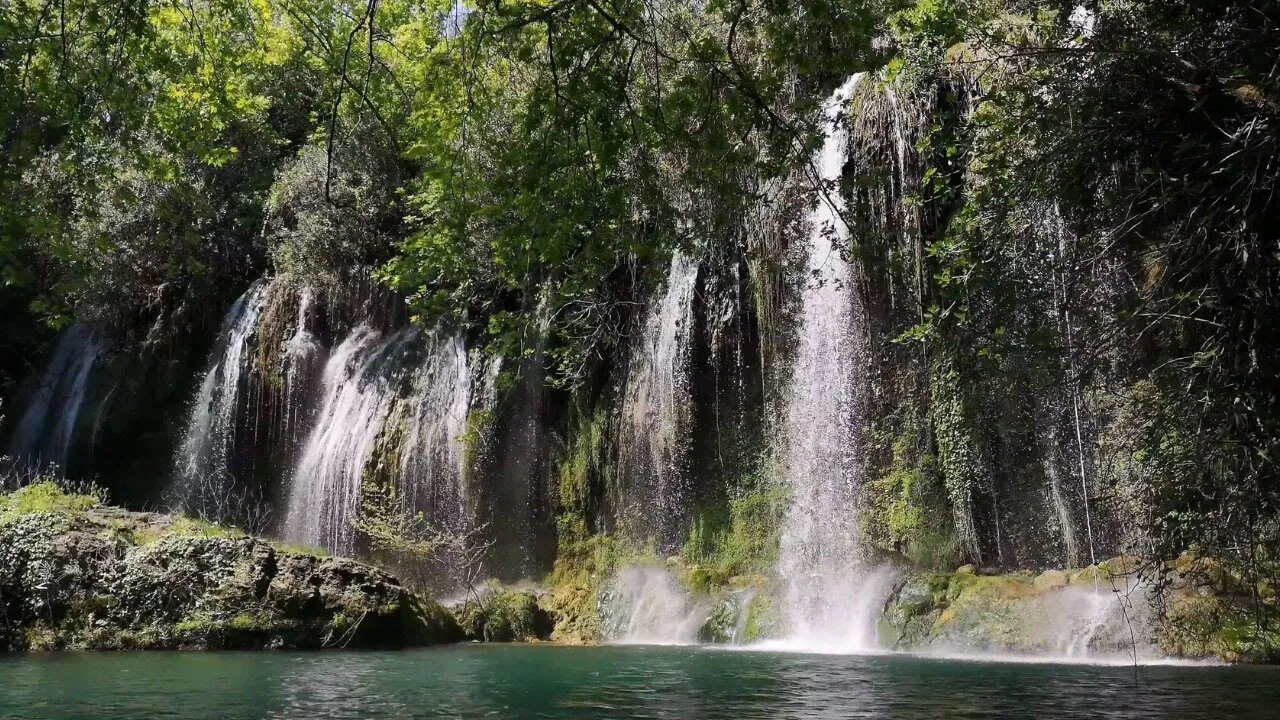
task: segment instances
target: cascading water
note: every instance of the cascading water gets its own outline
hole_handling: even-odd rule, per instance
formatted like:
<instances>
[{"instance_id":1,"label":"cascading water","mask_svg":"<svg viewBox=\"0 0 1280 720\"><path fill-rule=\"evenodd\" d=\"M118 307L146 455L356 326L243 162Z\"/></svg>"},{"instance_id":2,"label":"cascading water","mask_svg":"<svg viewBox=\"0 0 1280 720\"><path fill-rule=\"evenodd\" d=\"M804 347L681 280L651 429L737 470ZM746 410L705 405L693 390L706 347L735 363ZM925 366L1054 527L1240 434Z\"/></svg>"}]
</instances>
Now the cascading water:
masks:
<instances>
[{"instance_id":1,"label":"cascading water","mask_svg":"<svg viewBox=\"0 0 1280 720\"><path fill-rule=\"evenodd\" d=\"M317 306L314 290L304 287L299 293L294 333L284 345L281 376L282 392L279 402L281 437L291 451L296 450L310 426L310 414L314 409L312 401L312 381L324 358L324 348L311 328L311 322Z\"/></svg>"},{"instance_id":2,"label":"cascading water","mask_svg":"<svg viewBox=\"0 0 1280 720\"><path fill-rule=\"evenodd\" d=\"M47 471L66 473L80 412L84 404L90 376L102 350L91 328L85 325L74 325L63 333L35 392L9 441L8 454L15 458L31 463Z\"/></svg>"},{"instance_id":3,"label":"cascading water","mask_svg":"<svg viewBox=\"0 0 1280 720\"><path fill-rule=\"evenodd\" d=\"M875 646L874 620L890 574L887 570L865 567L859 560L856 517L861 412L858 379L864 367L862 329L851 268L840 252L849 236L838 184L843 171L848 135L844 120L846 106L861 76L857 74L840 87L822 107L827 139L813 162L817 177L819 201L809 218L807 281L803 291L802 319L788 396L784 459L793 502L782 526L778 572L784 587L784 603L789 645L825 651L858 651Z\"/></svg>"},{"instance_id":4,"label":"cascading water","mask_svg":"<svg viewBox=\"0 0 1280 720\"><path fill-rule=\"evenodd\" d=\"M352 332L330 356L323 373L322 402L315 425L304 444L292 478L284 535L292 541L326 548L336 553L351 554L355 548L355 527L365 475L376 463L396 488L406 510L421 514L434 530L456 532L468 530L472 514L468 504L471 493L463 486L465 455L462 443L471 401L471 373L465 348L459 336L424 336L414 328L387 335L365 324ZM382 462L398 458L398 464L389 468Z\"/></svg>"},{"instance_id":5,"label":"cascading water","mask_svg":"<svg viewBox=\"0 0 1280 720\"><path fill-rule=\"evenodd\" d=\"M237 478L236 456L238 438L249 429L242 426L247 413L250 376L253 371L252 347L256 340L259 322L267 297L267 283L260 280L252 285L232 306L225 317L220 331L218 343L195 399L177 457L177 475L174 491L178 504L201 513L219 515L229 489L238 481L250 478Z\"/></svg>"},{"instance_id":6,"label":"cascading water","mask_svg":"<svg viewBox=\"0 0 1280 720\"><path fill-rule=\"evenodd\" d=\"M468 429L468 418L471 405L471 372L466 348L460 336L430 337L424 366L417 370L409 402L409 432L401 464L401 475L407 501L414 510L422 513L435 527L455 532L467 530L472 512L467 500L474 495L464 487L466 454L462 440Z\"/></svg>"},{"instance_id":7,"label":"cascading water","mask_svg":"<svg viewBox=\"0 0 1280 720\"><path fill-rule=\"evenodd\" d=\"M683 524L681 520L685 515L691 404L689 372L693 338L693 302L699 267L696 260L677 252L672 259L665 293L650 310L640 342L634 349L622 412L622 425L619 440L621 451L616 510L623 532L637 540L655 540L665 549L682 540Z\"/></svg>"},{"instance_id":8,"label":"cascading water","mask_svg":"<svg viewBox=\"0 0 1280 720\"><path fill-rule=\"evenodd\" d=\"M352 553L354 533L353 525L364 471L375 445L392 398L391 379L386 372L389 358L401 348L408 333L384 341L380 331L366 325L354 330L333 353L324 369L322 393L325 399L318 415L318 421L305 444L294 472L285 525L285 535L290 540L346 554Z\"/></svg>"}]
</instances>

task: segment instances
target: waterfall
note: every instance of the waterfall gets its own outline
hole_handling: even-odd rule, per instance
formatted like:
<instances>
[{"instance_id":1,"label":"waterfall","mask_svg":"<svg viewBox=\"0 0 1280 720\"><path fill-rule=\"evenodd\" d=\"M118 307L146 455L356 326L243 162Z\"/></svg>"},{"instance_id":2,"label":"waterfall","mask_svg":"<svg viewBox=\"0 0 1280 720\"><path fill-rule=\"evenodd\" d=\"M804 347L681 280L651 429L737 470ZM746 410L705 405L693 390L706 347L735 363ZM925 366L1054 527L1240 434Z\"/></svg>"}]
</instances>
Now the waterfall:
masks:
<instances>
[{"instance_id":1,"label":"waterfall","mask_svg":"<svg viewBox=\"0 0 1280 720\"><path fill-rule=\"evenodd\" d=\"M623 532L637 539L655 539L663 550L683 541L683 518L686 514L691 397L689 373L693 337L693 303L699 268L699 262L678 252L672 257L665 293L650 309L640 341L634 349L621 414L619 485L615 507Z\"/></svg>"},{"instance_id":2,"label":"waterfall","mask_svg":"<svg viewBox=\"0 0 1280 720\"><path fill-rule=\"evenodd\" d=\"M367 325L362 325L352 332L334 351L323 371L323 401L316 424L304 445L293 478L285 526L285 536L292 541L326 548L338 553L351 554L354 549L354 521L364 471L373 451L392 397L389 376L384 371L388 357L401 347L406 335L397 335L384 341L382 333Z\"/></svg>"},{"instance_id":3,"label":"waterfall","mask_svg":"<svg viewBox=\"0 0 1280 720\"><path fill-rule=\"evenodd\" d=\"M316 309L315 291L310 288L303 288L299 294L294 334L285 342L282 363L282 393L280 399L280 426L282 438L291 452L296 450L308 428L312 406L311 399L312 379L324 357L324 349L309 325Z\"/></svg>"},{"instance_id":4,"label":"waterfall","mask_svg":"<svg viewBox=\"0 0 1280 720\"><path fill-rule=\"evenodd\" d=\"M77 324L63 332L38 386L8 443L8 454L59 474L67 471L79 416L84 403L90 376L102 351L93 331L88 326Z\"/></svg>"},{"instance_id":5,"label":"waterfall","mask_svg":"<svg viewBox=\"0 0 1280 720\"><path fill-rule=\"evenodd\" d=\"M432 334L425 337L416 329L406 329L387 335L368 325L359 326L333 352L323 370L320 410L293 471L284 535L292 541L322 547L344 555L356 550L356 528L365 474L376 469L385 481L392 482L405 512L419 513L433 530L458 532L469 529L472 515L468 500L472 494L463 484L465 459L463 441L471 399L471 376L466 350L460 337Z\"/></svg>"},{"instance_id":6,"label":"waterfall","mask_svg":"<svg viewBox=\"0 0 1280 720\"><path fill-rule=\"evenodd\" d=\"M224 318L218 340L192 408L177 456L177 475L174 491L178 505L198 513L226 519L231 492L239 481L251 481L249 477L237 478L237 441L241 434L250 430L243 423L252 400L249 396L251 377L255 367L252 349L257 341L258 325L268 294L266 281L259 280L237 299Z\"/></svg>"},{"instance_id":7,"label":"waterfall","mask_svg":"<svg viewBox=\"0 0 1280 720\"><path fill-rule=\"evenodd\" d=\"M697 601L672 574L661 568L648 566L629 566L620 570L600 596L600 607L605 638L610 642L621 644L666 645L691 644L698 642L699 631L712 610L708 603Z\"/></svg>"},{"instance_id":8,"label":"waterfall","mask_svg":"<svg viewBox=\"0 0 1280 720\"><path fill-rule=\"evenodd\" d=\"M878 600L889 579L887 571L862 566L858 560L856 509L860 453L861 400L858 379L865 365L862 320L853 286L852 269L840 252L849 235L838 185L844 166L848 136L844 121L845 109L861 76L857 74L840 87L822 107L827 136L813 163L817 174L819 202L809 217L807 281L802 294L802 318L787 400L784 460L793 502L782 526L778 572L784 587L784 611L790 634L787 642L800 647L836 651L856 651L874 646Z\"/></svg>"},{"instance_id":9,"label":"waterfall","mask_svg":"<svg viewBox=\"0 0 1280 720\"><path fill-rule=\"evenodd\" d=\"M461 336L447 336L442 338L434 338L422 368L418 368L409 402L409 431L400 469L407 502L415 511L420 512L436 527L456 532L468 529L472 509L467 504L472 494L463 485L466 475L466 454L463 439L468 431L468 420L471 403L471 378L467 352ZM510 522L523 522L523 518L511 518Z\"/></svg>"}]
</instances>

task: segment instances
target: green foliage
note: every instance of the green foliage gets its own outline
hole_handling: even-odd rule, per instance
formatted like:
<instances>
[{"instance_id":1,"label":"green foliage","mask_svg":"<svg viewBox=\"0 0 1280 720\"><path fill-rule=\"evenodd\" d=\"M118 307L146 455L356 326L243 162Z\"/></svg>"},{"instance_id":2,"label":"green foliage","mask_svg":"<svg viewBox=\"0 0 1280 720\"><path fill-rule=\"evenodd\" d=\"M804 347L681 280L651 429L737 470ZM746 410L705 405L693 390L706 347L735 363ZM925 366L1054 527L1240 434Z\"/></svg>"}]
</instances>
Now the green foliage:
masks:
<instances>
[{"instance_id":1,"label":"green foliage","mask_svg":"<svg viewBox=\"0 0 1280 720\"><path fill-rule=\"evenodd\" d=\"M920 427L911 427L896 439L872 433L870 442L875 445L888 444L892 449L891 463L884 467L868 466L869 487L861 514L863 532L874 546L900 553L919 568L942 569L953 567L961 560L950 509L950 501L936 457L922 448L923 435Z\"/></svg>"},{"instance_id":2,"label":"green foliage","mask_svg":"<svg viewBox=\"0 0 1280 720\"><path fill-rule=\"evenodd\" d=\"M777 638L784 632L785 622L778 607L778 602L770 595L763 593L753 595L747 607L747 614L743 634L745 643Z\"/></svg>"},{"instance_id":3,"label":"green foliage","mask_svg":"<svg viewBox=\"0 0 1280 720\"><path fill-rule=\"evenodd\" d=\"M488 594L481 602L468 605L460 614L460 623L465 637L486 642L527 642L547 639L552 631L551 619L539 606L539 598L533 592L505 591L496 591Z\"/></svg>"},{"instance_id":4,"label":"green foliage","mask_svg":"<svg viewBox=\"0 0 1280 720\"><path fill-rule=\"evenodd\" d=\"M552 382L574 386L582 382L592 361L615 346L626 303L636 292L627 278L639 264L666 257L676 248L719 242L757 198L748 189L763 179L779 177L808 155L808 105L787 106L779 100L790 93L793 72L837 77L867 63L877 24L877 3L827 0L755 5L728 0L703 4L665 0L660 14L639 0L546 3L480 1L448 52L436 56L424 102L415 112L415 129L423 139L411 152L424 171L410 198L418 228L382 275L394 286L409 290L421 315L434 316L470 309L494 342L525 335L529 317L519 313L547 297L553 310Z\"/></svg>"},{"instance_id":5,"label":"green foliage","mask_svg":"<svg viewBox=\"0 0 1280 720\"><path fill-rule=\"evenodd\" d=\"M576 518L567 522L567 528L572 533L567 537L580 537L576 528L577 523L584 521L591 507L592 483L601 481L604 477L607 447L608 409L602 404L598 409L580 419L572 436L572 443L558 464L560 507L567 517Z\"/></svg>"},{"instance_id":6,"label":"green foliage","mask_svg":"<svg viewBox=\"0 0 1280 720\"><path fill-rule=\"evenodd\" d=\"M543 607L550 612L555 622L553 639L563 642L595 642L601 639L602 632L597 595L604 582L615 573L622 553L615 538L607 535L590 535L581 516L563 515L557 519L559 543L556 561L550 579L552 593L544 599Z\"/></svg>"},{"instance_id":7,"label":"green foliage","mask_svg":"<svg viewBox=\"0 0 1280 720\"><path fill-rule=\"evenodd\" d=\"M723 586L730 576L748 574L766 574L772 571L777 558L780 527L789 502L789 493L785 487L771 487L748 492L742 496L731 500L725 506L702 509L696 516L687 541L680 555L687 561L701 565L691 580L694 586L704 590L714 586Z\"/></svg>"},{"instance_id":8,"label":"green foliage","mask_svg":"<svg viewBox=\"0 0 1280 720\"><path fill-rule=\"evenodd\" d=\"M956 369L940 362L934 373L931 384L932 406L932 417L938 451L938 458L951 504L956 532L965 554L971 559L982 561L982 552L975 524L973 505L975 494L990 488L990 470L982 453L982 448L975 436L975 418L971 403L966 394L964 380Z\"/></svg>"},{"instance_id":9,"label":"green foliage","mask_svg":"<svg viewBox=\"0 0 1280 720\"><path fill-rule=\"evenodd\" d=\"M0 522L9 522L27 515L42 513L49 513L72 517L78 516L101 503L101 497L90 494L74 494L63 491L54 481L45 481L32 484L7 494L0 495Z\"/></svg>"},{"instance_id":10,"label":"green foliage","mask_svg":"<svg viewBox=\"0 0 1280 720\"><path fill-rule=\"evenodd\" d=\"M385 260L398 236L403 215L396 192L399 183L397 158L390 149L378 143L382 136L373 128L356 129L354 137L327 157L325 148L313 143L304 147L297 158L281 167L267 199L265 231L276 269L315 287L333 287L350 272Z\"/></svg>"}]
</instances>

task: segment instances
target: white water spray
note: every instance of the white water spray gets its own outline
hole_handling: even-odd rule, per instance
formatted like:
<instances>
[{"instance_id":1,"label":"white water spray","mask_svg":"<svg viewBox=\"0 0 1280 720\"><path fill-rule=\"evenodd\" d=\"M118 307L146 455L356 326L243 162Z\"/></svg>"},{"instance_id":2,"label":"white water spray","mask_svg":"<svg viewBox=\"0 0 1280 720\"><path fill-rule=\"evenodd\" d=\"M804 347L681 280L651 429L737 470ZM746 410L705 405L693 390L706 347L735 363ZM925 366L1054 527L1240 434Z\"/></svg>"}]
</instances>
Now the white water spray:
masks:
<instances>
[{"instance_id":1,"label":"white water spray","mask_svg":"<svg viewBox=\"0 0 1280 720\"><path fill-rule=\"evenodd\" d=\"M466 455L463 439L468 430L468 416L472 404L471 373L467 351L460 336L432 337L424 365L417 369L409 402L409 431L401 466L406 498L413 509L424 514L437 528L458 532L467 530L474 512L468 503L474 494L464 487ZM512 522L523 522L524 518L513 518Z\"/></svg>"},{"instance_id":2,"label":"white water spray","mask_svg":"<svg viewBox=\"0 0 1280 720\"><path fill-rule=\"evenodd\" d=\"M365 325L352 332L332 354L323 373L323 395L325 399L318 416L318 421L304 446L294 474L285 524L285 535L291 541L326 548L337 553L350 554L354 548L354 520L365 466L374 448L390 398L386 376L378 372L377 366L390 349L377 330Z\"/></svg>"},{"instance_id":3,"label":"white water spray","mask_svg":"<svg viewBox=\"0 0 1280 720\"><path fill-rule=\"evenodd\" d=\"M601 611L606 641L619 644L664 645L682 645L697 643L699 631L709 615L711 608L707 603L697 601L678 579L663 568L648 566L629 566L620 570L601 597Z\"/></svg>"},{"instance_id":4,"label":"white water spray","mask_svg":"<svg viewBox=\"0 0 1280 720\"><path fill-rule=\"evenodd\" d=\"M340 554L352 554L355 549L355 528L365 473L377 468L392 483L407 512L420 512L435 530L465 531L471 524L470 491L461 484L465 476L462 441L470 405L470 370L465 348L459 337L424 336L416 329L404 329L388 336L366 324L353 331L331 355L322 374L322 401L315 426L305 441L293 473L284 533L291 541L321 547ZM383 462L395 459L397 464L388 468Z\"/></svg>"}]
</instances>

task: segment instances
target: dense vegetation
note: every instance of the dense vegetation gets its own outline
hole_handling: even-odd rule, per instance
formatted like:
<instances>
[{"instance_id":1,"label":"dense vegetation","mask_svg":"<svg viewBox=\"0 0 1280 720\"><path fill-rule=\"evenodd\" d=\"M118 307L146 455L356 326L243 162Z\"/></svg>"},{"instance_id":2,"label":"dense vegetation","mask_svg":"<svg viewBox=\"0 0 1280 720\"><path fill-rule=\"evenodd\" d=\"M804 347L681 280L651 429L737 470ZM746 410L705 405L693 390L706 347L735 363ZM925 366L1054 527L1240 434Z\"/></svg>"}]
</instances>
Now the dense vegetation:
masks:
<instances>
[{"instance_id":1,"label":"dense vegetation","mask_svg":"<svg viewBox=\"0 0 1280 720\"><path fill-rule=\"evenodd\" d=\"M419 323L455 322L495 355L532 358L531 334L544 337L547 382L564 395L557 500L564 557L598 558L600 546L586 537L607 461L601 412L608 370L673 252L697 254L721 277L747 267L759 355L784 356L793 256L783 234L758 231L809 187L817 102L850 73L870 72L855 99L851 150L844 193L874 358L867 438L867 533L874 545L925 566L1087 564L1124 549L1161 562L1188 551L1221 559L1256 595L1275 585L1280 544L1280 400L1274 360L1280 352L1280 4L1263 0L1105 0L1082 3L1045 0L388 0L0 0L0 348L0 389L10 390L57 328L88 320L135 339L157 326L213 322L229 293L267 270L337 292L365 274L404 297ZM766 570L780 505L757 434L740 433L717 488L703 490L686 554L727 576ZM1044 485L1059 507L1083 506L1083 518L1064 511L1055 537L1017 523L1017 504ZM777 401L762 386L756 406Z\"/></svg>"}]
</instances>

